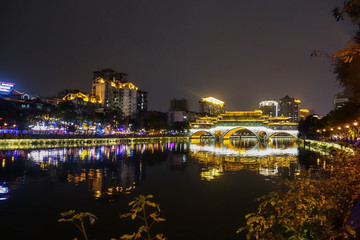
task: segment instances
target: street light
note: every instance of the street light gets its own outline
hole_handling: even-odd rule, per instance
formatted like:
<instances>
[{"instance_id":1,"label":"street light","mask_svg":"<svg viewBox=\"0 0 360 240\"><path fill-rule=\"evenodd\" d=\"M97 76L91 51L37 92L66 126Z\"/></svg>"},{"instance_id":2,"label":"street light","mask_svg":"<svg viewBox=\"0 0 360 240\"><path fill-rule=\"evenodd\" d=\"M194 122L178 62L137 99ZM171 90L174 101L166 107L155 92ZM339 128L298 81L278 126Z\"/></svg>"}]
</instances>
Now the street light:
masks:
<instances>
[{"instance_id":1,"label":"street light","mask_svg":"<svg viewBox=\"0 0 360 240\"><path fill-rule=\"evenodd\" d=\"M354 136L354 140L357 140L358 134L358 127L357 129L358 124L356 120L353 124L354 124L355 128L354 134L355 132Z\"/></svg>"}]
</instances>

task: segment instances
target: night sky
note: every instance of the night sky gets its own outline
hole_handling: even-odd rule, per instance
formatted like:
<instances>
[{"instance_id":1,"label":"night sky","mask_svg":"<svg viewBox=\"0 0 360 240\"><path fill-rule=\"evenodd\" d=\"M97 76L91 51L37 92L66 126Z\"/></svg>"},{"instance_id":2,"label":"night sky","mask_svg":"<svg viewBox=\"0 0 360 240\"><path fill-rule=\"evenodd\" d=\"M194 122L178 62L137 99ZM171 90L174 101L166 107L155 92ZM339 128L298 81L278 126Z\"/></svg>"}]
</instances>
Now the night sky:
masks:
<instances>
[{"instance_id":1,"label":"night sky","mask_svg":"<svg viewBox=\"0 0 360 240\"><path fill-rule=\"evenodd\" d=\"M191 110L198 111L199 98L212 96L225 101L227 110L254 110L258 108L259 101L267 99L278 99L287 95L302 100L301 107L311 109L317 113L325 115L332 109L334 96L341 90L331 69L330 59L324 55L319 57L310 57L312 50L319 50L331 55L337 50L344 47L347 41L353 36L355 28L347 22L336 22L331 10L341 5L343 1L329 0L257 0L212 1L208 0L166 0L162 1L112 0L97 1L85 0L36 0L32 1L2 0L0 4L0 81L15 82L17 90L40 96L55 96L57 92L66 89L79 89L86 92L90 91L93 71L111 68L116 71L130 74L128 80L143 90L149 92L148 100L149 110L168 111L171 98L185 98L189 100Z\"/></svg>"}]
</instances>

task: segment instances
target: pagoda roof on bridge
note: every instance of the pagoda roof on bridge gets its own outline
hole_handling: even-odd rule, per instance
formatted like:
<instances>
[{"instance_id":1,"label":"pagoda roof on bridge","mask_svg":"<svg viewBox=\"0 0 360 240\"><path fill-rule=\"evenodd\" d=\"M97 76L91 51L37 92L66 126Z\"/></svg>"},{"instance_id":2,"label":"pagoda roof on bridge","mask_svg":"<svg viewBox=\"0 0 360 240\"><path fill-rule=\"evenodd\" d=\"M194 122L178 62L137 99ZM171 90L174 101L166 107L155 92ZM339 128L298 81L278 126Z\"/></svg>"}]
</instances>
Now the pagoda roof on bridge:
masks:
<instances>
[{"instance_id":1,"label":"pagoda roof on bridge","mask_svg":"<svg viewBox=\"0 0 360 240\"><path fill-rule=\"evenodd\" d=\"M282 115L281 116L275 117L269 117L269 120L273 121L276 120L280 120L284 121L285 119L285 121L290 119L289 118Z\"/></svg>"},{"instance_id":2,"label":"pagoda roof on bridge","mask_svg":"<svg viewBox=\"0 0 360 240\"><path fill-rule=\"evenodd\" d=\"M262 111L260 110L256 110L252 111L227 111L224 113L220 115L222 116L241 116L258 115L262 115Z\"/></svg>"}]
</instances>

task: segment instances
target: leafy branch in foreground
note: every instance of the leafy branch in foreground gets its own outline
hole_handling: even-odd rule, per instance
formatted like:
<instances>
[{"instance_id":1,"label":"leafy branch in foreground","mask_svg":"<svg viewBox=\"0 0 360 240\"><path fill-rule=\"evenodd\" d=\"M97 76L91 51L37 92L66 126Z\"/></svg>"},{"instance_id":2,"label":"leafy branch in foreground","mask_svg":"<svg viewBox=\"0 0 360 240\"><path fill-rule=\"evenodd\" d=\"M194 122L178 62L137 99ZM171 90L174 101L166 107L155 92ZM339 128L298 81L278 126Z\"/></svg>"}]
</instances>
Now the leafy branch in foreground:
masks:
<instances>
[{"instance_id":1,"label":"leafy branch in foreground","mask_svg":"<svg viewBox=\"0 0 360 240\"><path fill-rule=\"evenodd\" d=\"M246 215L246 226L238 229L237 233L245 231L247 239L349 239L356 236L353 223L351 223L349 217L360 193L360 166L359 155L355 156L339 156L334 159L327 169L324 169L311 176L308 173L300 175L300 178L292 181L287 180L280 183L279 190L270 193L258 199L260 202L257 212Z\"/></svg>"},{"instance_id":2,"label":"leafy branch in foreground","mask_svg":"<svg viewBox=\"0 0 360 240\"><path fill-rule=\"evenodd\" d=\"M84 219L88 219L90 222L90 224L93 224L97 218L96 217L96 216L91 213L87 212L81 212L76 214L75 211L76 210L69 210L68 212L64 212L60 214L63 218L59 219L58 222L72 222L79 230L83 235L85 239L86 240L88 240L84 222Z\"/></svg>"},{"instance_id":3,"label":"leafy branch in foreground","mask_svg":"<svg viewBox=\"0 0 360 240\"><path fill-rule=\"evenodd\" d=\"M144 223L139 227L137 232L132 234L125 234L119 239L143 239L150 240L154 239L163 240L167 240L162 234L158 234L154 237L151 236L150 231L154 223L165 221L165 219L160 217L159 212L160 214L160 209L159 205L148 200L154 197L151 195L143 196L145 195L141 195L133 201L128 204L131 206L130 212L120 215L121 218L131 217L132 220L139 219ZM152 213L148 214L148 211L150 207L155 209Z\"/></svg>"}]
</instances>

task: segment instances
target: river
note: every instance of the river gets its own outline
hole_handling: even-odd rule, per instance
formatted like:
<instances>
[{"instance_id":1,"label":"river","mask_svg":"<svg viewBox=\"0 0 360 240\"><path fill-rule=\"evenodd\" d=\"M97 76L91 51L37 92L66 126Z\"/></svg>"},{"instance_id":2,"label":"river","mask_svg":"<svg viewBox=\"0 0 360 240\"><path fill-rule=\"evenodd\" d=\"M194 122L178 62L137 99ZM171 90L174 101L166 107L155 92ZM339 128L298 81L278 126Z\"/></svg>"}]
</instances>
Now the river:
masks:
<instances>
[{"instance_id":1,"label":"river","mask_svg":"<svg viewBox=\"0 0 360 240\"><path fill-rule=\"evenodd\" d=\"M131 233L137 229L139 222L129 219L120 219L120 214L129 212L128 203L141 194L152 194L155 202L160 204L161 214L167 220L154 226L153 233L163 233L169 240L192 239L222 240L233 239L244 239L243 235L236 234L236 230L245 224L244 215L256 211L258 197L271 191L276 182L283 178L294 178L297 174L310 166L322 167L325 163L322 156L299 148L294 141L288 138L277 138L268 143L259 143L252 138L232 140L219 143L209 140L186 142L159 142L142 144L69 148L59 148L0 151L0 181L4 193L0 193L0 227L2 236L12 236L6 239L71 239L75 237L83 239L76 227L69 222L58 222L61 212L72 210L79 212L90 212L97 216L95 224L87 227L89 238L98 240L115 238L119 239L122 234Z\"/></svg>"}]
</instances>

